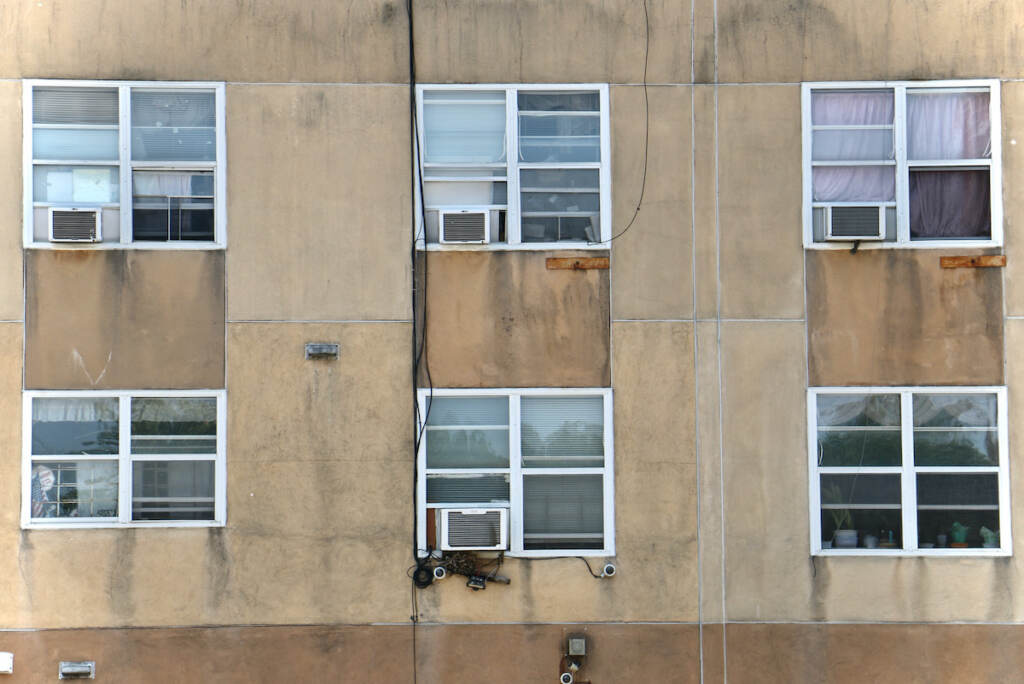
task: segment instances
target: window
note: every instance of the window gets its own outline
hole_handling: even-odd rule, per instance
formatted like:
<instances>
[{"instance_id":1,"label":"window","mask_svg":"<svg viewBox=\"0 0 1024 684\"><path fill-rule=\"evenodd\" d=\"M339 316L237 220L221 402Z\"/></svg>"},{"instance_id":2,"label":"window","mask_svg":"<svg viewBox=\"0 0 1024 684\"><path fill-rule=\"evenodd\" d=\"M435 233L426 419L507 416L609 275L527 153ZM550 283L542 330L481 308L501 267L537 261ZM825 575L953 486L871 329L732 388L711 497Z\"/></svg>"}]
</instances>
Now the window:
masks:
<instances>
[{"instance_id":1,"label":"window","mask_svg":"<svg viewBox=\"0 0 1024 684\"><path fill-rule=\"evenodd\" d=\"M25 245L34 246L73 242L109 246L175 247L224 246L225 227L225 188L224 89L223 84L38 81L24 82Z\"/></svg>"},{"instance_id":2,"label":"window","mask_svg":"<svg viewBox=\"0 0 1024 684\"><path fill-rule=\"evenodd\" d=\"M211 526L224 524L226 512L224 391L164 391L125 392L89 391L70 392L34 391L24 393L23 497L22 522L24 527L109 527L121 525Z\"/></svg>"},{"instance_id":3,"label":"window","mask_svg":"<svg viewBox=\"0 0 1024 684\"><path fill-rule=\"evenodd\" d=\"M442 246L488 245L500 249L598 246L610 238L610 202L608 94L607 85L571 86L444 86L418 86L417 95L422 190L425 213L420 226L420 243Z\"/></svg>"},{"instance_id":4,"label":"window","mask_svg":"<svg viewBox=\"0 0 1024 684\"><path fill-rule=\"evenodd\" d=\"M811 544L813 554L1009 555L1011 551L1006 394L1005 388L939 387L895 388L846 387L809 389Z\"/></svg>"},{"instance_id":5,"label":"window","mask_svg":"<svg viewBox=\"0 0 1024 684\"><path fill-rule=\"evenodd\" d=\"M804 245L848 247L850 242L863 241L862 246L994 246L1002 243L999 81L952 81L948 82L825 83L803 85Z\"/></svg>"},{"instance_id":6,"label":"window","mask_svg":"<svg viewBox=\"0 0 1024 684\"><path fill-rule=\"evenodd\" d=\"M422 556L456 538L452 530L465 522L492 520L482 542L466 547L505 549L516 556L614 555L612 403L611 389L443 390L420 391L420 408L426 422L418 458L418 544ZM507 518L507 537L499 522Z\"/></svg>"}]
</instances>

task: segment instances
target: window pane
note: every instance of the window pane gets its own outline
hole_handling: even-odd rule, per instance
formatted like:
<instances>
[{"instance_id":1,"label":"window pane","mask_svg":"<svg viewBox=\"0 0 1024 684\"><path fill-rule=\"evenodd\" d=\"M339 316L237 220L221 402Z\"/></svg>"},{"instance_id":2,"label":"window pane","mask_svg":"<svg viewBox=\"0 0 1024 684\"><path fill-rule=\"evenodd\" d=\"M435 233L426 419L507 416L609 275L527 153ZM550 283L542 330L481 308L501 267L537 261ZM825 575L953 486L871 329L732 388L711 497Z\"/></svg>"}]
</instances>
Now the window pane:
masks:
<instances>
[{"instance_id":1,"label":"window pane","mask_svg":"<svg viewBox=\"0 0 1024 684\"><path fill-rule=\"evenodd\" d=\"M113 88L93 88L37 87L33 90L33 123L40 124L118 125L119 115L117 90Z\"/></svg>"},{"instance_id":2,"label":"window pane","mask_svg":"<svg viewBox=\"0 0 1024 684\"><path fill-rule=\"evenodd\" d=\"M450 503L457 504L466 503L509 504L509 478L507 474L496 474L494 475L427 475L426 487L428 503Z\"/></svg>"},{"instance_id":3,"label":"window pane","mask_svg":"<svg viewBox=\"0 0 1024 684\"><path fill-rule=\"evenodd\" d=\"M833 541L838 548L857 546L868 548L902 548L901 479L900 474L867 474L856 473L847 475L820 474L820 492L822 541ZM835 533L842 530L856 531L856 543L843 544L845 535L853 543L851 532Z\"/></svg>"},{"instance_id":4,"label":"window pane","mask_svg":"<svg viewBox=\"0 0 1024 684\"><path fill-rule=\"evenodd\" d=\"M480 430L445 428L428 428L426 434L427 468L478 468L482 467L507 468L509 464L509 430L507 426L502 428Z\"/></svg>"},{"instance_id":5,"label":"window pane","mask_svg":"<svg viewBox=\"0 0 1024 684\"><path fill-rule=\"evenodd\" d=\"M118 474L118 465L116 461L33 461L31 484L31 518L113 517L117 516Z\"/></svg>"},{"instance_id":6,"label":"window pane","mask_svg":"<svg viewBox=\"0 0 1024 684\"><path fill-rule=\"evenodd\" d=\"M133 90L131 95L132 117L132 159L138 161L214 161L216 157L216 130L215 97L214 92L158 91Z\"/></svg>"},{"instance_id":7,"label":"window pane","mask_svg":"<svg viewBox=\"0 0 1024 684\"><path fill-rule=\"evenodd\" d=\"M557 549L575 550L600 549L604 546L603 479L601 475L526 475L523 479L523 502L524 550Z\"/></svg>"},{"instance_id":8,"label":"window pane","mask_svg":"<svg viewBox=\"0 0 1024 684\"><path fill-rule=\"evenodd\" d=\"M893 129L855 129L853 130L818 130L813 132L813 160L820 161L853 160L863 161L876 160L881 161L893 159Z\"/></svg>"},{"instance_id":9,"label":"window pane","mask_svg":"<svg viewBox=\"0 0 1024 684\"><path fill-rule=\"evenodd\" d=\"M506 125L505 92L499 91L425 91L423 97L424 163L500 163L506 160Z\"/></svg>"},{"instance_id":10,"label":"window pane","mask_svg":"<svg viewBox=\"0 0 1024 684\"><path fill-rule=\"evenodd\" d=\"M895 166L868 166L840 167L820 166L813 168L812 174L813 196L814 201L828 202L851 201L895 201Z\"/></svg>"},{"instance_id":11,"label":"window pane","mask_svg":"<svg viewBox=\"0 0 1024 684\"><path fill-rule=\"evenodd\" d=\"M600 467L604 465L604 403L602 397L522 397L521 402L521 443L523 467Z\"/></svg>"},{"instance_id":12,"label":"window pane","mask_svg":"<svg viewBox=\"0 0 1024 684\"><path fill-rule=\"evenodd\" d=\"M33 158L39 160L89 161L98 160L106 160L117 161L119 140L117 129L92 129L70 128L51 129L38 127L33 130Z\"/></svg>"},{"instance_id":13,"label":"window pane","mask_svg":"<svg viewBox=\"0 0 1024 684\"><path fill-rule=\"evenodd\" d=\"M822 509L821 514L821 542L830 542L833 548L903 549L902 528L902 514L900 509L856 508L858 509Z\"/></svg>"},{"instance_id":14,"label":"window pane","mask_svg":"<svg viewBox=\"0 0 1024 684\"><path fill-rule=\"evenodd\" d=\"M554 242L558 241L599 242L598 236L599 230L597 217L576 217L570 216L552 217L522 216L521 233L523 242Z\"/></svg>"},{"instance_id":15,"label":"window pane","mask_svg":"<svg viewBox=\"0 0 1024 684\"><path fill-rule=\"evenodd\" d=\"M912 239L988 239L991 234L990 178L988 169L960 170L937 170L911 169L909 175L910 228Z\"/></svg>"},{"instance_id":16,"label":"window pane","mask_svg":"<svg viewBox=\"0 0 1024 684\"><path fill-rule=\"evenodd\" d=\"M989 92L952 92L932 89L907 91L907 134L908 156L909 160L946 160L991 158L991 136L989 114Z\"/></svg>"},{"instance_id":17,"label":"window pane","mask_svg":"<svg viewBox=\"0 0 1024 684\"><path fill-rule=\"evenodd\" d=\"M599 93L519 93L519 159L524 162L600 162L600 134Z\"/></svg>"},{"instance_id":18,"label":"window pane","mask_svg":"<svg viewBox=\"0 0 1024 684\"><path fill-rule=\"evenodd\" d=\"M37 397L32 399L32 455L70 455L117 454L119 447L118 418L118 399L114 397L98 398L43 398Z\"/></svg>"},{"instance_id":19,"label":"window pane","mask_svg":"<svg viewBox=\"0 0 1024 684\"><path fill-rule=\"evenodd\" d=\"M937 546L968 547L998 547L999 515L998 474L985 474L918 474L917 479L919 536L921 543L933 543ZM945 535L945 541L939 539L939 535Z\"/></svg>"},{"instance_id":20,"label":"window pane","mask_svg":"<svg viewBox=\"0 0 1024 684\"><path fill-rule=\"evenodd\" d=\"M942 428L967 427L997 427L997 396L993 394L915 394L913 398L914 427Z\"/></svg>"},{"instance_id":21,"label":"window pane","mask_svg":"<svg viewBox=\"0 0 1024 684\"><path fill-rule=\"evenodd\" d=\"M215 237L214 226L214 181L213 172L192 171L135 171L132 176L133 182L133 241L157 241L180 240L213 241Z\"/></svg>"},{"instance_id":22,"label":"window pane","mask_svg":"<svg viewBox=\"0 0 1024 684\"><path fill-rule=\"evenodd\" d=\"M899 466L902 462L902 450L900 420L900 396L895 394L861 395L846 394L828 395L817 395L818 446L818 466Z\"/></svg>"},{"instance_id":23,"label":"window pane","mask_svg":"<svg viewBox=\"0 0 1024 684\"><path fill-rule=\"evenodd\" d=\"M132 520L213 520L215 516L214 499L214 461L134 461L132 465Z\"/></svg>"},{"instance_id":24,"label":"window pane","mask_svg":"<svg viewBox=\"0 0 1024 684\"><path fill-rule=\"evenodd\" d=\"M832 90L812 91L812 125L892 125L894 118L894 94L892 90L837 91Z\"/></svg>"},{"instance_id":25,"label":"window pane","mask_svg":"<svg viewBox=\"0 0 1024 684\"><path fill-rule=\"evenodd\" d=\"M821 501L823 508L832 506L871 505L882 507L883 504L899 506L901 502L900 474L870 474L855 473L851 474L821 474Z\"/></svg>"},{"instance_id":26,"label":"window pane","mask_svg":"<svg viewBox=\"0 0 1024 684\"><path fill-rule=\"evenodd\" d=\"M119 202L119 172L117 167L89 166L64 166L38 165L33 168L33 200L37 202L57 203L106 204Z\"/></svg>"},{"instance_id":27,"label":"window pane","mask_svg":"<svg viewBox=\"0 0 1024 684\"><path fill-rule=\"evenodd\" d=\"M131 403L132 418L131 429L132 454L216 454L217 414L216 398L205 398L132 398Z\"/></svg>"},{"instance_id":28,"label":"window pane","mask_svg":"<svg viewBox=\"0 0 1024 684\"><path fill-rule=\"evenodd\" d=\"M917 497L919 507L930 506L951 506L962 505L998 507L998 477L996 473L962 474L943 474L921 473L917 475Z\"/></svg>"}]
</instances>

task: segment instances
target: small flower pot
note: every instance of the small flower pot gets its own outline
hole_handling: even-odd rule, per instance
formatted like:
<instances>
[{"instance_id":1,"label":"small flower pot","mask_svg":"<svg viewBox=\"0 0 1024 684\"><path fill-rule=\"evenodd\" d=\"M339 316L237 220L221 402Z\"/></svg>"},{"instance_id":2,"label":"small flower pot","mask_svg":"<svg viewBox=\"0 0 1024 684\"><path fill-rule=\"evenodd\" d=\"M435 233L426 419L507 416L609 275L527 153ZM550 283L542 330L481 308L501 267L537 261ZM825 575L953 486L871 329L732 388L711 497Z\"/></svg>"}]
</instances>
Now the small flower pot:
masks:
<instances>
[{"instance_id":1,"label":"small flower pot","mask_svg":"<svg viewBox=\"0 0 1024 684\"><path fill-rule=\"evenodd\" d=\"M834 535L834 548L856 548L858 539L858 534L857 530L841 529L843 530L837 530Z\"/></svg>"}]
</instances>

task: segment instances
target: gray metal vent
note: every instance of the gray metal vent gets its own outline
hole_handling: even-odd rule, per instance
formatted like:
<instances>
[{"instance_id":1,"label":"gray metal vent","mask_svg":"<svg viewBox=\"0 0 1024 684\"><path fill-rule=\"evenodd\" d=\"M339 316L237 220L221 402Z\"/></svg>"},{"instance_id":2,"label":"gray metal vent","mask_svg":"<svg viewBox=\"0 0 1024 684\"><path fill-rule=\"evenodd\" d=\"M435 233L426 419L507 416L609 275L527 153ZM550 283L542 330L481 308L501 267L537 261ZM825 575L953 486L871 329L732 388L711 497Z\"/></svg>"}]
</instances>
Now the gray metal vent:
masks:
<instances>
[{"instance_id":1,"label":"gray metal vent","mask_svg":"<svg viewBox=\"0 0 1024 684\"><path fill-rule=\"evenodd\" d=\"M831 219L829 233L830 239L881 239L880 212L878 206L836 206L831 208Z\"/></svg>"},{"instance_id":2,"label":"gray metal vent","mask_svg":"<svg viewBox=\"0 0 1024 684\"><path fill-rule=\"evenodd\" d=\"M464 210L456 212L442 212L441 241L447 243L453 242L464 243L485 243L487 239L488 212L484 211L469 212Z\"/></svg>"},{"instance_id":3,"label":"gray metal vent","mask_svg":"<svg viewBox=\"0 0 1024 684\"><path fill-rule=\"evenodd\" d=\"M99 236L99 209L86 210L70 209L52 209L50 215L50 241L65 242L92 242L97 240Z\"/></svg>"},{"instance_id":4,"label":"gray metal vent","mask_svg":"<svg viewBox=\"0 0 1024 684\"><path fill-rule=\"evenodd\" d=\"M483 550L499 550L507 548L507 509L470 508L466 509L444 509L440 510L441 550L466 550L470 549Z\"/></svg>"}]
</instances>

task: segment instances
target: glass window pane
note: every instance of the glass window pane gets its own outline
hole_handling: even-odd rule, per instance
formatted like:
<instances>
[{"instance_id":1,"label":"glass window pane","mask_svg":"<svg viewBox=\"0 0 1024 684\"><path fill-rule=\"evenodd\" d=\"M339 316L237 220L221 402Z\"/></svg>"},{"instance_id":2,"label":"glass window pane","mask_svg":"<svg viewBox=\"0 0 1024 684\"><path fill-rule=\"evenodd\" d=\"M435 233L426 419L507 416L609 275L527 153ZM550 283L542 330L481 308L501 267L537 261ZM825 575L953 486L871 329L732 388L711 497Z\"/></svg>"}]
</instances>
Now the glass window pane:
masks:
<instances>
[{"instance_id":1,"label":"glass window pane","mask_svg":"<svg viewBox=\"0 0 1024 684\"><path fill-rule=\"evenodd\" d=\"M915 429L914 436L914 461L916 466L997 466L999 462L998 434L995 429L976 431L929 431L925 432Z\"/></svg>"},{"instance_id":2,"label":"glass window pane","mask_svg":"<svg viewBox=\"0 0 1024 684\"><path fill-rule=\"evenodd\" d=\"M895 166L820 166L813 168L812 174L813 196L814 201L827 202L856 201L873 202L895 201Z\"/></svg>"},{"instance_id":3,"label":"glass window pane","mask_svg":"<svg viewBox=\"0 0 1024 684\"><path fill-rule=\"evenodd\" d=\"M213 172L193 171L136 171L132 173L133 185L133 241L158 241L181 240L211 241L215 239L214 219Z\"/></svg>"},{"instance_id":4,"label":"glass window pane","mask_svg":"<svg viewBox=\"0 0 1024 684\"><path fill-rule=\"evenodd\" d=\"M36 127L33 131L33 158L39 160L90 161L104 160L117 161L119 140L117 128L109 129L62 128L57 129Z\"/></svg>"},{"instance_id":5,"label":"glass window pane","mask_svg":"<svg viewBox=\"0 0 1024 684\"><path fill-rule=\"evenodd\" d=\"M216 157L216 127L215 94L210 91L198 92L161 90L157 91L133 90L131 96L132 118L132 159L138 161L214 161Z\"/></svg>"},{"instance_id":6,"label":"glass window pane","mask_svg":"<svg viewBox=\"0 0 1024 684\"><path fill-rule=\"evenodd\" d=\"M427 428L426 437L426 464L428 468L507 468L509 464L509 431L507 427L481 430L444 428Z\"/></svg>"},{"instance_id":7,"label":"glass window pane","mask_svg":"<svg viewBox=\"0 0 1024 684\"><path fill-rule=\"evenodd\" d=\"M136 461L132 463L132 520L213 520L215 516L214 489L215 470L213 461Z\"/></svg>"},{"instance_id":8,"label":"glass window pane","mask_svg":"<svg viewBox=\"0 0 1024 684\"><path fill-rule=\"evenodd\" d=\"M879 506L883 504L899 506L901 502L900 474L870 474L855 473L851 474L821 474L821 503L823 508L831 506L867 505Z\"/></svg>"},{"instance_id":9,"label":"glass window pane","mask_svg":"<svg viewBox=\"0 0 1024 684\"><path fill-rule=\"evenodd\" d=\"M989 92L953 92L934 89L921 90L907 90L907 136L908 156L909 160L946 160L991 158L991 137L989 111Z\"/></svg>"},{"instance_id":10,"label":"glass window pane","mask_svg":"<svg viewBox=\"0 0 1024 684\"><path fill-rule=\"evenodd\" d=\"M500 163L506 160L506 121L505 94L501 91L425 91L423 101L424 163Z\"/></svg>"},{"instance_id":11,"label":"glass window pane","mask_svg":"<svg viewBox=\"0 0 1024 684\"><path fill-rule=\"evenodd\" d=\"M116 88L77 88L55 87L34 87L33 92L33 124L44 124L118 125L119 117L118 94Z\"/></svg>"},{"instance_id":12,"label":"glass window pane","mask_svg":"<svg viewBox=\"0 0 1024 684\"><path fill-rule=\"evenodd\" d=\"M914 427L936 427L941 428L964 427L997 427L997 396L993 394L915 394L913 397Z\"/></svg>"},{"instance_id":13,"label":"glass window pane","mask_svg":"<svg viewBox=\"0 0 1024 684\"><path fill-rule=\"evenodd\" d=\"M523 467L600 467L604 465L604 405L602 397L522 397L521 402L521 443Z\"/></svg>"},{"instance_id":14,"label":"glass window pane","mask_svg":"<svg viewBox=\"0 0 1024 684\"><path fill-rule=\"evenodd\" d=\"M131 442L133 454L216 454L217 416L216 397L205 398L132 398L131 403Z\"/></svg>"},{"instance_id":15,"label":"glass window pane","mask_svg":"<svg viewBox=\"0 0 1024 684\"><path fill-rule=\"evenodd\" d=\"M818 394L817 399L817 421L819 426L866 426L899 427L901 423L901 402L899 394Z\"/></svg>"},{"instance_id":16,"label":"glass window pane","mask_svg":"<svg viewBox=\"0 0 1024 684\"><path fill-rule=\"evenodd\" d=\"M509 505L509 477L506 473L492 475L427 475L426 487L428 503L444 503L461 504L465 503L502 504Z\"/></svg>"},{"instance_id":17,"label":"glass window pane","mask_svg":"<svg viewBox=\"0 0 1024 684\"><path fill-rule=\"evenodd\" d=\"M909 175L910 230L912 239L988 239L991 235L990 175L988 169L944 170L911 169Z\"/></svg>"},{"instance_id":18,"label":"glass window pane","mask_svg":"<svg viewBox=\"0 0 1024 684\"><path fill-rule=\"evenodd\" d=\"M600 162L600 101L598 93L552 93L520 93L518 97L519 107L519 159L524 162Z\"/></svg>"},{"instance_id":19,"label":"glass window pane","mask_svg":"<svg viewBox=\"0 0 1024 684\"><path fill-rule=\"evenodd\" d=\"M864 90L858 91L820 90L812 92L812 125L892 125L894 118L894 92L890 90Z\"/></svg>"},{"instance_id":20,"label":"glass window pane","mask_svg":"<svg viewBox=\"0 0 1024 684\"><path fill-rule=\"evenodd\" d=\"M521 220L521 234L523 242L555 242L560 241L583 242L598 242L599 229L597 216L587 217L565 216L523 216Z\"/></svg>"},{"instance_id":21,"label":"glass window pane","mask_svg":"<svg viewBox=\"0 0 1024 684\"><path fill-rule=\"evenodd\" d=\"M850 474L820 474L820 493L822 541L832 541L837 548L902 548L901 493L901 476L897 474L868 474L854 473Z\"/></svg>"},{"instance_id":22,"label":"glass window pane","mask_svg":"<svg viewBox=\"0 0 1024 684\"><path fill-rule=\"evenodd\" d=\"M998 477L996 473L962 474L946 474L918 473L917 478L917 498L919 507L930 506L952 506L961 505L998 507Z\"/></svg>"},{"instance_id":23,"label":"glass window pane","mask_svg":"<svg viewBox=\"0 0 1024 684\"><path fill-rule=\"evenodd\" d=\"M91 398L47 398L37 397L32 399L32 455L70 455L117 454L119 449L118 416L118 401L117 397Z\"/></svg>"},{"instance_id":24,"label":"glass window pane","mask_svg":"<svg viewBox=\"0 0 1024 684\"><path fill-rule=\"evenodd\" d=\"M894 158L892 129L870 129L836 130L817 130L813 132L813 160L817 161L858 160L856 161L889 160Z\"/></svg>"},{"instance_id":25,"label":"glass window pane","mask_svg":"<svg viewBox=\"0 0 1024 684\"><path fill-rule=\"evenodd\" d=\"M34 461L32 467L31 490L31 518L117 517L118 505L118 461L104 460L100 461Z\"/></svg>"},{"instance_id":26,"label":"glass window pane","mask_svg":"<svg viewBox=\"0 0 1024 684\"><path fill-rule=\"evenodd\" d=\"M818 466L899 466L902 462L902 449L900 419L900 396L896 394L840 394L830 395L822 394L817 396L818 447Z\"/></svg>"},{"instance_id":27,"label":"glass window pane","mask_svg":"<svg viewBox=\"0 0 1024 684\"><path fill-rule=\"evenodd\" d=\"M38 165L33 168L33 201L40 202L70 204L106 204L119 202L119 171L117 167L92 166L62 166Z\"/></svg>"},{"instance_id":28,"label":"glass window pane","mask_svg":"<svg viewBox=\"0 0 1024 684\"><path fill-rule=\"evenodd\" d=\"M523 480L523 528L524 550L557 549L573 550L601 549L604 545L603 479L601 475L524 475Z\"/></svg>"}]
</instances>

